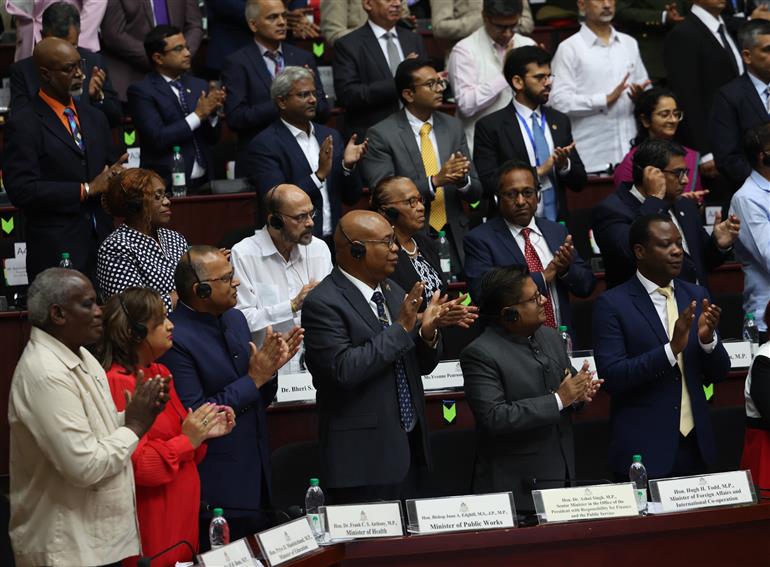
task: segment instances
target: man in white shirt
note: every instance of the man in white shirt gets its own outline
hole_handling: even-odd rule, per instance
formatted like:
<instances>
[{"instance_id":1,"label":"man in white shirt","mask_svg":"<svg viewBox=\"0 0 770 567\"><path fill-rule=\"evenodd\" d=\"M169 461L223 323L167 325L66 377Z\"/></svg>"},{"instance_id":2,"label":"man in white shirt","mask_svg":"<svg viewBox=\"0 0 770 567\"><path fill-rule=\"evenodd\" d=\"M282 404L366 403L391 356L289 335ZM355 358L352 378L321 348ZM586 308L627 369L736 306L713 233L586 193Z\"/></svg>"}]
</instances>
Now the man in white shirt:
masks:
<instances>
[{"instance_id":1,"label":"man in white shirt","mask_svg":"<svg viewBox=\"0 0 770 567\"><path fill-rule=\"evenodd\" d=\"M549 105L570 117L577 148L589 173L606 171L621 161L630 148L631 139L636 135L636 125L633 115L633 98L649 85L648 75L642 62L637 42L630 36L616 31L612 25L615 12L615 0L578 0L578 7L586 18L578 33L560 43L552 62L553 84Z\"/></svg>"},{"instance_id":2,"label":"man in white shirt","mask_svg":"<svg viewBox=\"0 0 770 567\"><path fill-rule=\"evenodd\" d=\"M278 185L267 194L265 203L267 211L266 226L232 247L231 260L236 276L240 281L236 306L245 316L256 343L261 345L266 327L271 325L275 332L287 332L300 324L301 310L305 297L332 269L331 253L325 242L313 236L315 210L309 196L300 188L293 185Z\"/></svg>"}]
</instances>

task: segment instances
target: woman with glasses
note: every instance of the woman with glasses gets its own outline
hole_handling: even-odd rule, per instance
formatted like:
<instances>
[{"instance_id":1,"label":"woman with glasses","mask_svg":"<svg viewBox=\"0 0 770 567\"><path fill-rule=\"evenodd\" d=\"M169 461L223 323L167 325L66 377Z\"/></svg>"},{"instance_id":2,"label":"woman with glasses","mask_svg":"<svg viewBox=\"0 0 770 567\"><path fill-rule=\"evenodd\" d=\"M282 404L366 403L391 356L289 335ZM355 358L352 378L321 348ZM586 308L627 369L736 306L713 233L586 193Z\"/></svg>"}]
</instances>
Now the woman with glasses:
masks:
<instances>
[{"instance_id":1,"label":"woman with glasses","mask_svg":"<svg viewBox=\"0 0 770 567\"><path fill-rule=\"evenodd\" d=\"M614 171L614 185L616 189L623 183L632 183L632 167L633 157L639 145L648 138L657 139L673 140L684 114L678 107L678 102L674 94L667 89L656 87L641 94L637 100L634 109L634 113L637 125L637 135L632 141L632 147ZM683 195L691 198L698 199L702 196L702 188L698 169L699 153L695 150L685 147L686 154L685 161L688 169L687 176L690 183L685 187Z\"/></svg>"},{"instance_id":2,"label":"woman with glasses","mask_svg":"<svg viewBox=\"0 0 770 567\"><path fill-rule=\"evenodd\" d=\"M150 287L160 294L167 309L173 309L176 299L174 288L174 273L177 263L188 247L186 239L176 231L166 228L171 219L170 201L162 178L154 172L146 169L133 168L125 170L110 178L108 188L103 197L103 205L109 214L115 217L121 217L125 220L100 246L97 259L97 285L105 299L129 287Z\"/></svg>"},{"instance_id":3,"label":"woman with glasses","mask_svg":"<svg viewBox=\"0 0 770 567\"><path fill-rule=\"evenodd\" d=\"M200 480L197 467L206 454L206 441L229 433L235 425L235 414L230 407L209 403L203 404L193 412L182 405L172 381L169 385L169 399L164 409L156 418L151 428L141 439L132 456L132 461L136 486L136 507L143 555L151 556L183 540L195 547L198 543L198 516L200 505ZM169 369L155 361L171 348L173 324L167 317L166 308L159 294L148 288L129 288L111 297L103 311L104 330L100 347L101 362L106 371L110 390L118 412L125 409L127 398L136 389L137 382L157 376L170 377ZM186 546L179 546L153 561L154 565L173 566L178 561L191 561L196 550ZM123 561L123 566L136 565L136 557Z\"/></svg>"}]
</instances>

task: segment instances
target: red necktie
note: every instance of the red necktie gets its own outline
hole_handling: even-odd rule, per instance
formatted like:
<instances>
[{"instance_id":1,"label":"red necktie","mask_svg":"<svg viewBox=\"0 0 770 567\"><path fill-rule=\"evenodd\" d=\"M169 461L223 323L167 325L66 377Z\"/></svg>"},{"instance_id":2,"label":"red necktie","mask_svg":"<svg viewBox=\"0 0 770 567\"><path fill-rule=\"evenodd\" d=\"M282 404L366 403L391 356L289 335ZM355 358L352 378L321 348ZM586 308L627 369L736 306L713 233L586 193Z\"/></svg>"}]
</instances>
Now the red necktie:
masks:
<instances>
[{"instance_id":1,"label":"red necktie","mask_svg":"<svg viewBox=\"0 0 770 567\"><path fill-rule=\"evenodd\" d=\"M530 240L531 228L523 228L521 231L525 241L524 253L528 268L532 272L543 272L543 265L535 249ZM545 324L550 327L556 328L556 322L551 298L550 294L544 295L545 299L545 304L544 306L546 319Z\"/></svg>"}]
</instances>

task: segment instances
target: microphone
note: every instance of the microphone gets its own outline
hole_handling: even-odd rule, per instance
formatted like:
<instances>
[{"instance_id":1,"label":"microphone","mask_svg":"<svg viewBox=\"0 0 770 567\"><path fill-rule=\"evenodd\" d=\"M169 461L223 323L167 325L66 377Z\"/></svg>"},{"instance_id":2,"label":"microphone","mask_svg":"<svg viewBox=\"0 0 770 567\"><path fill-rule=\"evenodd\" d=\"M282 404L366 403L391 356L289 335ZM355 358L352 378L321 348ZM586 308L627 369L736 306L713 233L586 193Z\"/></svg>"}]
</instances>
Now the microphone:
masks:
<instances>
[{"instance_id":1,"label":"microphone","mask_svg":"<svg viewBox=\"0 0 770 567\"><path fill-rule=\"evenodd\" d=\"M194 558L195 554L194 548L188 541L184 540L180 540L180 541L161 551L149 557L144 556L140 555L137 561L137 567L151 567L151 562L160 557L179 546L185 544L189 549L193 558Z\"/></svg>"},{"instance_id":2,"label":"microphone","mask_svg":"<svg viewBox=\"0 0 770 567\"><path fill-rule=\"evenodd\" d=\"M531 490L545 489L546 487L538 487L538 483L558 483L569 484L569 487L603 484L613 484L613 482L607 479L580 479L567 477L563 478L544 478L532 477L524 481L528 483ZM546 488L555 488L552 485L551 486Z\"/></svg>"},{"instance_id":3,"label":"microphone","mask_svg":"<svg viewBox=\"0 0 770 567\"><path fill-rule=\"evenodd\" d=\"M305 515L304 509L297 505L290 505L285 510L269 508L261 509L234 507L216 505L212 505L205 501L201 501L200 508L200 512L210 512L217 508L221 508L226 511L229 510L240 512L253 512L263 514L271 521L272 525L279 525L288 521L299 518Z\"/></svg>"}]
</instances>

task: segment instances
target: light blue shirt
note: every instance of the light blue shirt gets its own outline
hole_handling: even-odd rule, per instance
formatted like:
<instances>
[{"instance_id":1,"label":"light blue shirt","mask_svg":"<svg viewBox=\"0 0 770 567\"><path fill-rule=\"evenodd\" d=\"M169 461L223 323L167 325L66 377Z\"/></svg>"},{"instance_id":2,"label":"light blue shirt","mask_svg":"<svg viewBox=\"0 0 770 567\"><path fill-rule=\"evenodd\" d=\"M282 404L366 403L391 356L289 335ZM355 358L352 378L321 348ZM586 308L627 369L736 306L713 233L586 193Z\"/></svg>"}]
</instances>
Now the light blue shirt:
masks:
<instances>
[{"instance_id":1,"label":"light blue shirt","mask_svg":"<svg viewBox=\"0 0 770 567\"><path fill-rule=\"evenodd\" d=\"M741 262L744 274L743 308L746 313L753 313L760 331L767 331L767 326L764 321L764 310L770 298L770 182L755 170L731 199L730 214L736 214L741 221L741 227L735 247L736 255Z\"/></svg>"},{"instance_id":2,"label":"light blue shirt","mask_svg":"<svg viewBox=\"0 0 770 567\"><path fill-rule=\"evenodd\" d=\"M747 74L762 101L765 108L768 109L768 89L770 85L764 83L755 76L750 72L747 72Z\"/></svg>"}]
</instances>

